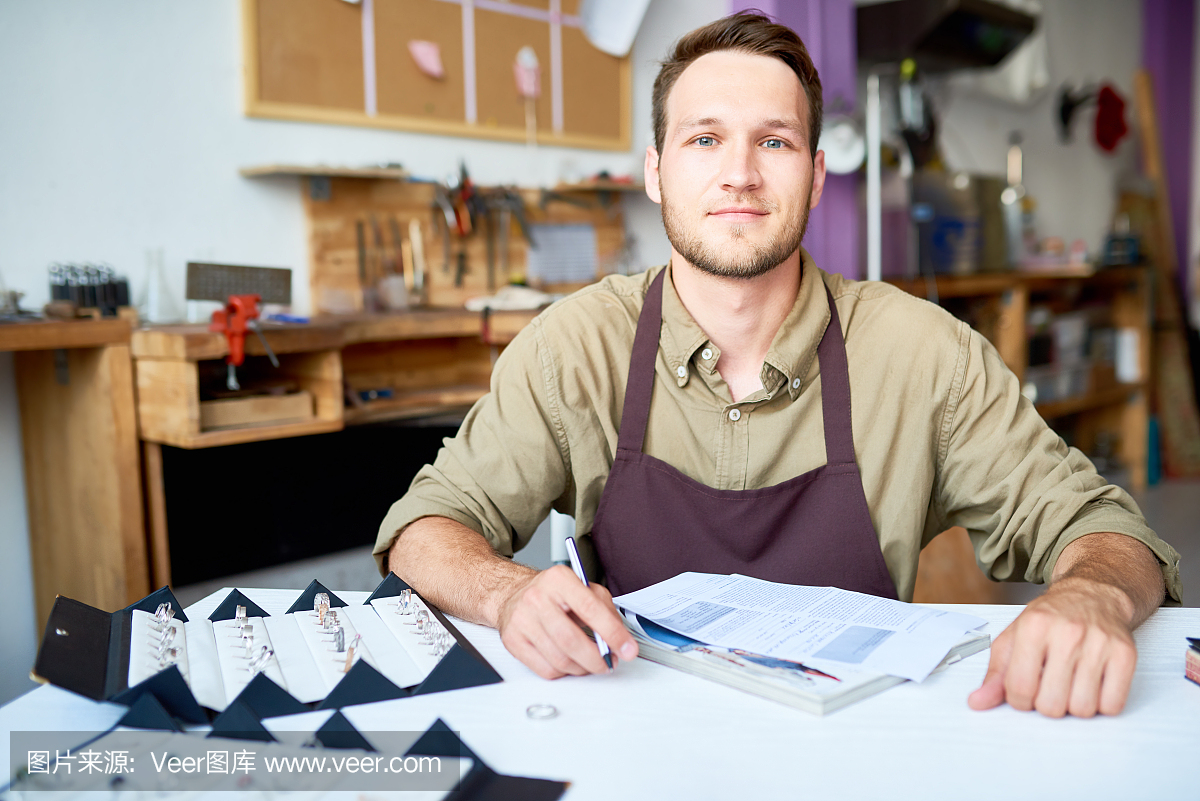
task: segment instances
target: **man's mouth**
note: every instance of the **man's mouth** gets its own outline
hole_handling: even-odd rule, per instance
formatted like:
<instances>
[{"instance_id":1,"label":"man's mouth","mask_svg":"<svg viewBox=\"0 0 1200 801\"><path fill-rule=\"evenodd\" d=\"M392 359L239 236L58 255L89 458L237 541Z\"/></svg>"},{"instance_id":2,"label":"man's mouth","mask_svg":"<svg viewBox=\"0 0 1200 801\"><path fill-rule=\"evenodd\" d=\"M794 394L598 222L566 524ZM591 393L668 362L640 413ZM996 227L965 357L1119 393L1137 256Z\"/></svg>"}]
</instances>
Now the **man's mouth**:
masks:
<instances>
[{"instance_id":1,"label":"man's mouth","mask_svg":"<svg viewBox=\"0 0 1200 801\"><path fill-rule=\"evenodd\" d=\"M766 216L770 212L756 207L744 206L738 206L723 207L710 211L708 215L724 221L731 222L750 222Z\"/></svg>"}]
</instances>

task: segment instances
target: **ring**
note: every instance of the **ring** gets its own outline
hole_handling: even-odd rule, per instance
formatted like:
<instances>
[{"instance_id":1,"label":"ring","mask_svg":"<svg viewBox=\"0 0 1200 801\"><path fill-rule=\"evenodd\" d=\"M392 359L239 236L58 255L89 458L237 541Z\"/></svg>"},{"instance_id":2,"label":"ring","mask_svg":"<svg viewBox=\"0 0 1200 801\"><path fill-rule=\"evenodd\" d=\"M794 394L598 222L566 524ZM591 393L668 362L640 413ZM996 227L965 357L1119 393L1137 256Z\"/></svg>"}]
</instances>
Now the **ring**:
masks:
<instances>
[{"instance_id":1,"label":"ring","mask_svg":"<svg viewBox=\"0 0 1200 801\"><path fill-rule=\"evenodd\" d=\"M527 717L536 720L547 720L557 717L558 713L557 708L552 705L546 704L535 704L527 707L526 712Z\"/></svg>"}]
</instances>

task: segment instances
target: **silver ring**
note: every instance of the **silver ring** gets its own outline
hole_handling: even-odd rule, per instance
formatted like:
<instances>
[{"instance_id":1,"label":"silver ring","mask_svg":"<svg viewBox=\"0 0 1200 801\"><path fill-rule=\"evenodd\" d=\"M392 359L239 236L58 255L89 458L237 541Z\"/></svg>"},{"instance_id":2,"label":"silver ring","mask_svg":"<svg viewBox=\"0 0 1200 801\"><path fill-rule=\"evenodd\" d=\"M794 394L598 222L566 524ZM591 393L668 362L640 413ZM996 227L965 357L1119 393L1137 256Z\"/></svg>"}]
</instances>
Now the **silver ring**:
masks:
<instances>
[{"instance_id":1,"label":"silver ring","mask_svg":"<svg viewBox=\"0 0 1200 801\"><path fill-rule=\"evenodd\" d=\"M548 720L557 717L558 713L557 708L552 705L546 704L535 704L527 707L526 712L527 717L536 720Z\"/></svg>"}]
</instances>

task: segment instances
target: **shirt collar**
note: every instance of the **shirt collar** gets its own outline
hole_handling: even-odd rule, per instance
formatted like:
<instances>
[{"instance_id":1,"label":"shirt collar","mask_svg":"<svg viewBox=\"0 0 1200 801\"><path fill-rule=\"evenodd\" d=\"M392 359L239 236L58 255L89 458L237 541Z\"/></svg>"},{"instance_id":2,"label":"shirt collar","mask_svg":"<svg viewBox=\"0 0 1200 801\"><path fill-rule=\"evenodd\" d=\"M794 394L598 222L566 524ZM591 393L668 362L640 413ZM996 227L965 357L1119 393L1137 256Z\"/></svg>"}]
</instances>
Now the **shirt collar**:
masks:
<instances>
[{"instance_id":1,"label":"shirt collar","mask_svg":"<svg viewBox=\"0 0 1200 801\"><path fill-rule=\"evenodd\" d=\"M766 355L765 363L779 372L784 379L790 396L794 399L800 394L816 353L816 348L831 319L822 274L806 251L801 248L802 272L800 285L795 303L780 327ZM706 334L687 311L674 288L669 263L664 281L662 313L664 322L660 337L660 346L679 387L686 385L692 370L692 361L697 351L710 346L716 356L720 356ZM715 366L716 357L710 363Z\"/></svg>"}]
</instances>

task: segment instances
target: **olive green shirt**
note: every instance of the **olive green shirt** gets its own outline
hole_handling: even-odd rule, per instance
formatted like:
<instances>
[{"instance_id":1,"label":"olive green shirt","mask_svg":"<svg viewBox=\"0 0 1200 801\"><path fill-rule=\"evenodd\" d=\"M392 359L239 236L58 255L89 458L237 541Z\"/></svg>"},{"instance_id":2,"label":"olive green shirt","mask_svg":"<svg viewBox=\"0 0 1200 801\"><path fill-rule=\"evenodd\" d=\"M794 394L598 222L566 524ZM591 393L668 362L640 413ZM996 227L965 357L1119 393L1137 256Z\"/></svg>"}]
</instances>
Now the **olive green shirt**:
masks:
<instances>
[{"instance_id":1,"label":"olive green shirt","mask_svg":"<svg viewBox=\"0 0 1200 801\"><path fill-rule=\"evenodd\" d=\"M1049 581L1060 553L1072 541L1091 532L1117 532L1146 543L1160 561L1171 600L1180 601L1178 554L1148 527L1132 497L1099 476L1082 452L1066 446L1022 395L1018 381L985 338L942 309L884 283L851 281L819 270L803 251L802 279L794 307L778 330L761 370L762 389L735 403L717 368L721 353L687 312L669 279L663 284L663 323L644 451L710 487L737 490L769 487L825 464L818 343L831 317L824 290L828 286L837 304L849 365L855 452L880 547L901 599L912 599L920 549L941 531L958 524L968 530L982 571L995 580ZM422 516L450 517L485 536L496 551L507 556L524 546L551 508L574 517L584 549L615 453L634 334L648 286L661 267L636 276L610 276L550 306L519 334L496 362L489 393L470 410L456 438L446 440L434 463L423 468L381 524L375 551L379 564L397 533Z\"/></svg>"}]
</instances>

